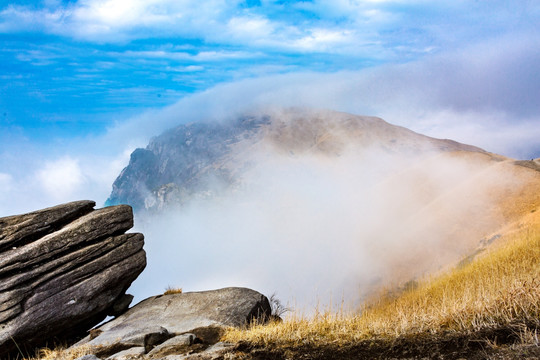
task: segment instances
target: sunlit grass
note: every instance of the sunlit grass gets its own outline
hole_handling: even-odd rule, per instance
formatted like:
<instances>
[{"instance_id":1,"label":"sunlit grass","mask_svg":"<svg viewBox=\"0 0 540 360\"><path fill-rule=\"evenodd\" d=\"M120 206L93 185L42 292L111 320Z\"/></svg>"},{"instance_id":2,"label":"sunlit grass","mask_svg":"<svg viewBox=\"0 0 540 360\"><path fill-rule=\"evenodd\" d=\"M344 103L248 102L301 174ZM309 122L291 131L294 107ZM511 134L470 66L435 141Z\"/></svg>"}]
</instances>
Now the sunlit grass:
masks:
<instances>
[{"instance_id":1,"label":"sunlit grass","mask_svg":"<svg viewBox=\"0 0 540 360\"><path fill-rule=\"evenodd\" d=\"M93 349L89 346L83 346L85 345L66 349L65 348L59 347L53 350L46 348L42 349L39 353L35 358L31 358L30 360L73 360L83 356L93 354Z\"/></svg>"},{"instance_id":2,"label":"sunlit grass","mask_svg":"<svg viewBox=\"0 0 540 360\"><path fill-rule=\"evenodd\" d=\"M164 292L163 295L177 294L181 294L183 292L182 288L177 288L169 286L168 286Z\"/></svg>"},{"instance_id":3,"label":"sunlit grass","mask_svg":"<svg viewBox=\"0 0 540 360\"><path fill-rule=\"evenodd\" d=\"M333 313L329 311L310 318L292 315L283 322L266 325L256 325L247 330L229 329L223 340L235 342L244 341L257 346L339 346L372 339L391 339L399 337L420 338L426 335L433 336L455 333L467 334L484 330L506 328L514 330L522 329L525 334L540 328L540 231L538 226L523 228L505 237L503 244L491 250L469 264L437 277L420 282L419 286L395 296L383 295L365 305L360 312L352 313Z\"/></svg>"}]
</instances>

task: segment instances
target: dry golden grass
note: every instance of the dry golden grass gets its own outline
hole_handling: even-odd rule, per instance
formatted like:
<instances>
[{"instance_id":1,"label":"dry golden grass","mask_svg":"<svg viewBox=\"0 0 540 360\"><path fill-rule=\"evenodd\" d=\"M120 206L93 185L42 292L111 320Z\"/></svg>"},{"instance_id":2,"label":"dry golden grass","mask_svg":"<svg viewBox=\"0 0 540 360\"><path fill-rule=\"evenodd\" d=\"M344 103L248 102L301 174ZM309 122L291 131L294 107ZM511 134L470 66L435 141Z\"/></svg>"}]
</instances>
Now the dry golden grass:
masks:
<instances>
[{"instance_id":1,"label":"dry golden grass","mask_svg":"<svg viewBox=\"0 0 540 360\"><path fill-rule=\"evenodd\" d=\"M87 346L78 346L80 347L64 349L60 347L52 350L46 348L41 350L39 354L35 358L31 358L28 360L73 360L85 355L93 354L91 347Z\"/></svg>"},{"instance_id":2,"label":"dry golden grass","mask_svg":"<svg viewBox=\"0 0 540 360\"><path fill-rule=\"evenodd\" d=\"M433 336L457 333L465 334L492 329L508 328L516 331L522 328L524 337L531 335L530 329L540 329L540 228L536 222L507 235L503 245L491 250L469 264L433 279L427 279L414 289L407 290L398 296L382 296L366 305L359 313L351 314L326 312L311 319L293 316L283 322L266 325L256 325L247 330L229 329L223 340L235 342L243 341L260 347L347 346L360 341L373 339L420 338L426 335Z\"/></svg>"},{"instance_id":3,"label":"dry golden grass","mask_svg":"<svg viewBox=\"0 0 540 360\"><path fill-rule=\"evenodd\" d=\"M178 294L182 293L182 288L176 288L169 286L168 286L163 294L163 295Z\"/></svg>"}]
</instances>

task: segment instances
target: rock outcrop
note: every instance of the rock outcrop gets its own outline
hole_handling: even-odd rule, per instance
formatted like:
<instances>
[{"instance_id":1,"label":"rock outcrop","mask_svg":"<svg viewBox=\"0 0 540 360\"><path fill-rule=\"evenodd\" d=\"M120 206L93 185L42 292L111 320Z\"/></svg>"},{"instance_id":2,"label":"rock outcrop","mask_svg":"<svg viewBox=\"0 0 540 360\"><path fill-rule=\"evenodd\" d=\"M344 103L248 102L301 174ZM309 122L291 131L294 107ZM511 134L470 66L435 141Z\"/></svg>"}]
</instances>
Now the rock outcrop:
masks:
<instances>
[{"instance_id":1,"label":"rock outcrop","mask_svg":"<svg viewBox=\"0 0 540 360\"><path fill-rule=\"evenodd\" d=\"M225 344L216 345L227 327L242 327L253 321L261 323L271 319L271 305L265 296L251 289L233 287L218 290L164 295L148 298L130 309L122 315L91 331L89 336L73 346L87 346L95 350L94 354L101 358L119 359L125 356L140 355L142 359L158 359L172 354L177 355L189 353L211 352L227 348Z\"/></svg>"},{"instance_id":2,"label":"rock outcrop","mask_svg":"<svg viewBox=\"0 0 540 360\"><path fill-rule=\"evenodd\" d=\"M124 233L134 225L131 206L123 205L94 210L94 201L78 201L22 215L0 218L0 358L17 349L31 353L33 347L63 341L69 341L85 335L87 330L101 321L108 315L118 315L127 309L132 297L124 293L146 266L146 255L143 249L144 238L140 233Z\"/></svg>"}]
</instances>

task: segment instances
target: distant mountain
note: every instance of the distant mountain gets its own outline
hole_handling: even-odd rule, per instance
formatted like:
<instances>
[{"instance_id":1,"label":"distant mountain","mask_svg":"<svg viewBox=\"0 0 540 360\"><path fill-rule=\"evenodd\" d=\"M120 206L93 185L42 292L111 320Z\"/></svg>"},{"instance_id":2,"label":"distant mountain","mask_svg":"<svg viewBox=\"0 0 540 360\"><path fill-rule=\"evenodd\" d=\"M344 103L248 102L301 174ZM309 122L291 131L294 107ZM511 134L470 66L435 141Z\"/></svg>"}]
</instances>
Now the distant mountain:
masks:
<instances>
[{"instance_id":1,"label":"distant mountain","mask_svg":"<svg viewBox=\"0 0 540 360\"><path fill-rule=\"evenodd\" d=\"M262 114L249 114L227 121L202 121L178 126L152 139L145 149L138 148L131 155L129 164L115 180L107 205L128 204L139 210L159 210L170 205L180 205L194 198L208 198L242 185L242 174L258 160L253 155L273 151L291 157L312 154L336 158L346 151L362 152L366 149L376 149L385 153L408 154L461 151L474 152L485 152L479 148L449 140L436 139L419 134L405 128L389 124L380 118L354 115L340 112L291 109L286 109Z\"/></svg>"}]
</instances>

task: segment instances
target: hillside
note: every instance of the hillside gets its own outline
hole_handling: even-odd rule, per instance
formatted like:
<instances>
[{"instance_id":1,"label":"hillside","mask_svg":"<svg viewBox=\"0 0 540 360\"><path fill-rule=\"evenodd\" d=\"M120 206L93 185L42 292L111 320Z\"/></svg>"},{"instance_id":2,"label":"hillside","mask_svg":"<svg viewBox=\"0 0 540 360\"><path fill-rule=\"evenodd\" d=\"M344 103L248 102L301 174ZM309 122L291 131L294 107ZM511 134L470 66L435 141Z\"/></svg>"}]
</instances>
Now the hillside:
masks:
<instances>
[{"instance_id":1,"label":"hillside","mask_svg":"<svg viewBox=\"0 0 540 360\"><path fill-rule=\"evenodd\" d=\"M153 139L146 149L137 149L113 186L110 203L125 202L134 206L149 242L155 250L150 254L149 267L143 277L150 279L174 272L192 275L187 278L162 280L185 287L212 286L227 286L231 280L269 293L277 292L284 302L311 313L317 302L336 304L343 300L350 306L356 306L382 287L397 286L452 266L466 256L480 251L500 237L501 229L514 223L522 213L538 205L538 192L533 191L538 172L527 162L516 164L514 160L450 140L434 139L388 123L378 118L328 111L287 109L257 114L249 114L222 122L203 121L179 126ZM192 274L191 268L204 261L208 265ZM177 262L174 253L182 254L184 261ZM216 285L216 272L223 281Z\"/></svg>"},{"instance_id":2,"label":"hillside","mask_svg":"<svg viewBox=\"0 0 540 360\"><path fill-rule=\"evenodd\" d=\"M531 179L523 192L500 194L505 213L510 214L514 221L498 229L498 236L481 251L471 254L455 266L434 276L424 278L401 289L387 289L367 301L356 311L323 309L310 318L294 312L287 315L284 321L263 325L255 324L247 328L231 328L222 338L230 348L219 354L200 352L195 348L184 356L185 347L169 354L166 359L183 356L187 359L289 359L293 358L312 359L356 359L360 358L399 359L534 359L540 358L540 343L537 336L540 325L540 230L540 203L531 204L539 199L529 195L539 191L540 175L516 167L516 170ZM96 352L91 348L83 346L62 350L44 350L38 360L71 360ZM161 357L143 357L139 359L165 359Z\"/></svg>"},{"instance_id":3,"label":"hillside","mask_svg":"<svg viewBox=\"0 0 540 360\"><path fill-rule=\"evenodd\" d=\"M393 291L380 294L364 304L359 312L338 312L324 311L309 319L293 314L283 322L266 325L258 325L246 330L233 329L225 335L225 340L240 344L236 347L249 358L290 358L321 359L389 358L404 359L462 358L471 359L536 359L540 357L540 343L537 336L540 324L540 215L537 208L521 217L519 222L505 229L497 243L475 258L469 258L450 271L423 280L398 292Z\"/></svg>"},{"instance_id":4,"label":"hillside","mask_svg":"<svg viewBox=\"0 0 540 360\"><path fill-rule=\"evenodd\" d=\"M540 322L540 173L537 161L501 161L498 166L522 180L522 185L493 194L503 215L500 223L492 228L493 236L472 252L444 270L400 287L387 288L370 298L355 312L344 311L336 312L322 309L312 319L293 313L283 322L270 325L257 325L247 330L231 330L224 339L240 344L237 349L254 358L294 358L299 357L310 359L401 358L533 359L540 358L540 344L538 337Z\"/></svg>"}]
</instances>

